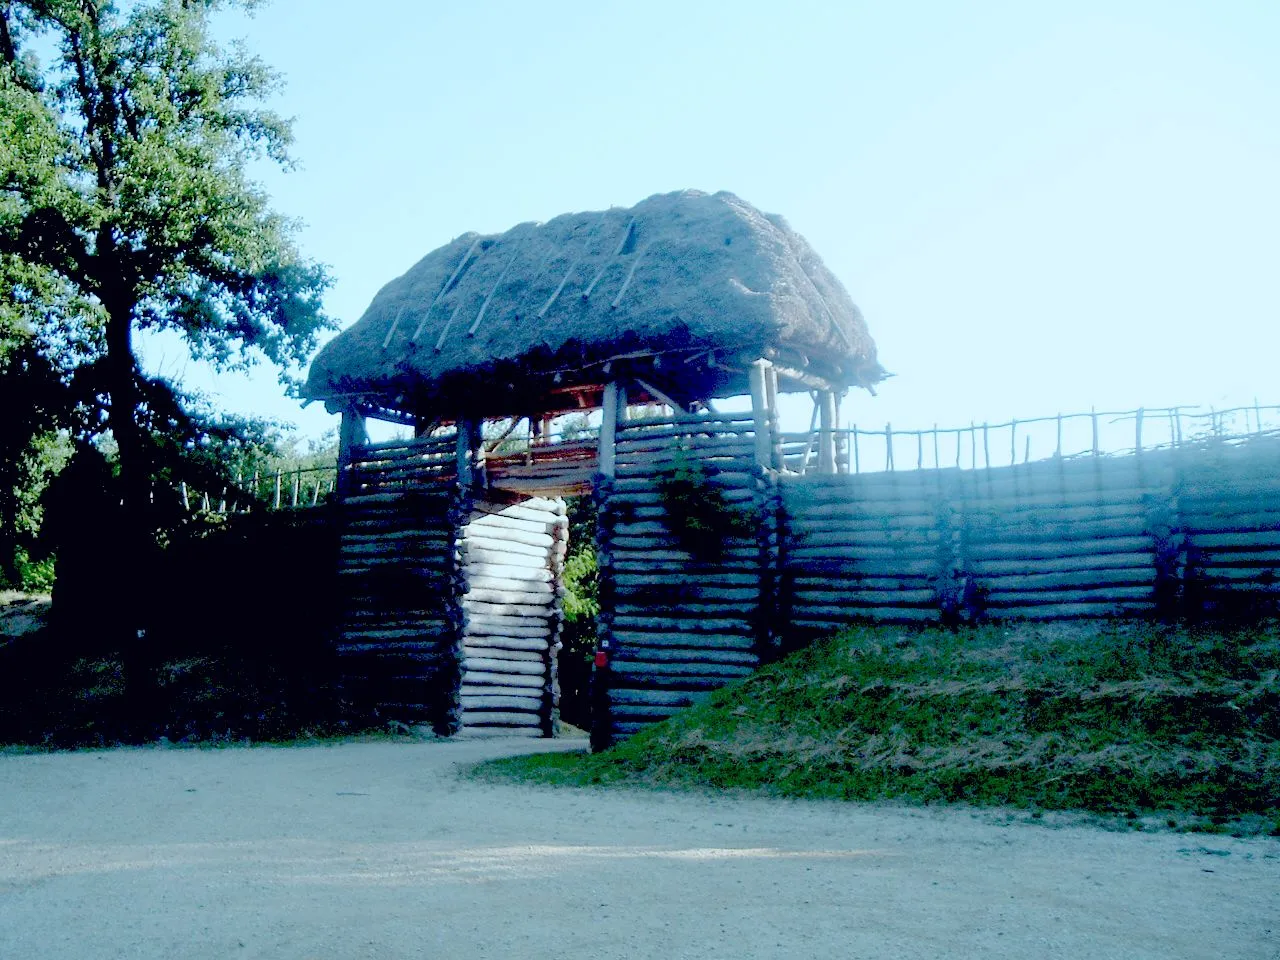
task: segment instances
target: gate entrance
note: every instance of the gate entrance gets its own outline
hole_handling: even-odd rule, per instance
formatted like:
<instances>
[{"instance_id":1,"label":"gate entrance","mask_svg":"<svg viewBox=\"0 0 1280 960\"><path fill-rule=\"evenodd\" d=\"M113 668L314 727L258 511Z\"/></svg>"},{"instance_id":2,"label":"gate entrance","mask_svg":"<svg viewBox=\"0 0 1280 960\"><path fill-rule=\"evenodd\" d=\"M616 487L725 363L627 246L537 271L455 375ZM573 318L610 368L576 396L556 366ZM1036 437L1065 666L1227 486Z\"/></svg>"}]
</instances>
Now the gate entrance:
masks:
<instances>
[{"instance_id":1,"label":"gate entrance","mask_svg":"<svg viewBox=\"0 0 1280 960\"><path fill-rule=\"evenodd\" d=\"M802 237L731 195L688 192L653 197L631 209L560 217L488 237L469 234L434 252L380 292L361 321L326 346L312 366L306 393L342 415L339 486L345 612L338 641L353 693L384 716L450 733L467 730L550 735L555 727L561 579L567 530L562 496L592 492L599 511L600 618L597 685L607 717L593 719L593 740L602 744L674 711L716 686L749 672L771 649L776 536L773 478L785 465L776 419L778 393L806 391L813 397L817 468L833 472L838 400L851 385L871 387L886 375L856 305ZM364 435L368 416L413 426L416 439L369 445ZM585 413L599 436L552 439L557 417ZM715 412L714 399L750 395L752 412L735 417ZM524 424L523 448L503 454L498 442ZM696 510L713 506L718 519L704 529Z\"/></svg>"}]
</instances>

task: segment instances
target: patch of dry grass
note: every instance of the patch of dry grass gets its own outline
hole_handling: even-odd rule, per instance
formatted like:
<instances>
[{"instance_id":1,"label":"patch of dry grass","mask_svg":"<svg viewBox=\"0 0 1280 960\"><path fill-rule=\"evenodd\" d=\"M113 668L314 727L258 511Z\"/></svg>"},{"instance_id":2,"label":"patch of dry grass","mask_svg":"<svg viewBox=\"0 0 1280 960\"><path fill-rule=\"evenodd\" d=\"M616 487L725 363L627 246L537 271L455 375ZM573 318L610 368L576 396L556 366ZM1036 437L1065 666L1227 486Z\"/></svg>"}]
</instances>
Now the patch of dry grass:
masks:
<instances>
[{"instance_id":1,"label":"patch of dry grass","mask_svg":"<svg viewBox=\"0 0 1280 960\"><path fill-rule=\"evenodd\" d=\"M955 631L867 626L819 643L718 693L710 700L601 754L528 756L487 766L484 773L560 783L614 783L753 788L783 795L867 800L888 798L1163 816L1183 825L1214 828L1247 816L1280 830L1280 630L1274 622L1240 629L1180 628L1117 621L1108 624L988 627Z\"/></svg>"}]
</instances>

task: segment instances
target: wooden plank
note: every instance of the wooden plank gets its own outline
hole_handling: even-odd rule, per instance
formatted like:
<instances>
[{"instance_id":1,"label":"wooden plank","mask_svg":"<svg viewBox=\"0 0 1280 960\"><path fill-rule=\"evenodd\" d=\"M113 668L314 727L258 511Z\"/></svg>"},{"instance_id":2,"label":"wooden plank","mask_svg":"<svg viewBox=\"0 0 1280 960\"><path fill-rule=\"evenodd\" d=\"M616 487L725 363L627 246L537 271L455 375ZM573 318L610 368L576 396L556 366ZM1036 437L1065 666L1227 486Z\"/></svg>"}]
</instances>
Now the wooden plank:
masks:
<instances>
[{"instance_id":1,"label":"wooden plank","mask_svg":"<svg viewBox=\"0 0 1280 960\"><path fill-rule=\"evenodd\" d=\"M978 576L994 576L1007 574L1052 573L1091 570L1110 570L1131 568L1145 571L1154 567L1154 550L1146 550L1140 552L1088 555L1054 558L1038 558L1032 561L1025 557L1009 559L992 559L972 558L968 563L970 572Z\"/></svg>"},{"instance_id":2,"label":"wooden plank","mask_svg":"<svg viewBox=\"0 0 1280 960\"><path fill-rule=\"evenodd\" d=\"M719 618L707 617L692 613L678 617L650 616L628 616L615 614L612 620L614 630L646 630L669 631L676 628L691 634L712 633L740 633L746 635L752 635L755 629L752 623L744 618ZM692 642L697 637L690 637Z\"/></svg>"},{"instance_id":3,"label":"wooden plank","mask_svg":"<svg viewBox=\"0 0 1280 960\"><path fill-rule=\"evenodd\" d=\"M1065 604L1081 602L1097 602L1116 603L1153 600L1153 588L1149 586L1128 587L1112 585L1102 585L1092 588L1070 589L1049 589L1020 591L1006 590L991 590L985 599L988 607L1023 606L1033 604Z\"/></svg>"},{"instance_id":4,"label":"wooden plank","mask_svg":"<svg viewBox=\"0 0 1280 960\"><path fill-rule=\"evenodd\" d=\"M546 645L541 651L527 650L512 650L474 642L468 638L464 643L463 651L464 657L475 657L502 660L517 661L545 665L547 658Z\"/></svg>"}]
</instances>

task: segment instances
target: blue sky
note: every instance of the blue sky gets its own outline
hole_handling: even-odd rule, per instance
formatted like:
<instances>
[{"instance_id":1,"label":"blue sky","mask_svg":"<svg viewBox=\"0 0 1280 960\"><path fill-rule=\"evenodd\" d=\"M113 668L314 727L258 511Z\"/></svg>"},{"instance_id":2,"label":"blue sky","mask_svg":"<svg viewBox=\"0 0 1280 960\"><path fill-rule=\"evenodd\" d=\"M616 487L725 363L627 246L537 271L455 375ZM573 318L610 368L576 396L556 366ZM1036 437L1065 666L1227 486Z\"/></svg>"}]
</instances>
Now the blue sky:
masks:
<instances>
[{"instance_id":1,"label":"blue sky","mask_svg":"<svg viewBox=\"0 0 1280 960\"><path fill-rule=\"evenodd\" d=\"M899 427L991 421L1082 409L1280 401L1280 56L1280 2L945 3L729 2L562 3L278 0L251 18L225 14L219 24L282 72L288 85L273 105L296 120L298 171L262 175L278 209L305 222L300 244L334 272L326 307L345 325L357 320L377 290L432 249L469 230L489 232L567 212L624 205L674 189L730 190L764 210L781 213L806 236L860 305L892 378L875 399L858 390L843 405L844 420ZM167 340L148 347L150 366L217 394L222 405L296 422L304 436L323 433L336 419L283 398L270 367L242 376L212 377Z\"/></svg>"}]
</instances>

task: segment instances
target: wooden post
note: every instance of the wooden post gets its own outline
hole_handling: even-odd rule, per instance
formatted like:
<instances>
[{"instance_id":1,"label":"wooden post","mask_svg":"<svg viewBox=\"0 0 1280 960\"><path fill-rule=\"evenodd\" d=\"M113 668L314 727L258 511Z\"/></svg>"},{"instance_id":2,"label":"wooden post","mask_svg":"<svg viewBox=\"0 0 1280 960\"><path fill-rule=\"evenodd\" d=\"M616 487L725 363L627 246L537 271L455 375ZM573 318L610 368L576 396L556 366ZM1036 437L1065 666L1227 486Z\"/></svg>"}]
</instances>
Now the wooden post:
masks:
<instances>
[{"instance_id":1,"label":"wooden post","mask_svg":"<svg viewBox=\"0 0 1280 960\"><path fill-rule=\"evenodd\" d=\"M771 431L772 412L769 408L766 371L771 365L768 360L760 359L752 362L749 374L750 387L754 425L755 458L758 465L767 469L771 464L773 445Z\"/></svg>"},{"instance_id":2,"label":"wooden post","mask_svg":"<svg viewBox=\"0 0 1280 960\"><path fill-rule=\"evenodd\" d=\"M474 444L477 431L477 425L472 419L460 418L455 423L456 439L457 473L459 487L468 492L474 485L476 481L476 474L474 462L475 451Z\"/></svg>"},{"instance_id":3,"label":"wooden post","mask_svg":"<svg viewBox=\"0 0 1280 960\"><path fill-rule=\"evenodd\" d=\"M818 474L835 474L835 439L834 435L835 419L835 403L833 391L823 390L819 394L820 434L818 453Z\"/></svg>"},{"instance_id":4,"label":"wooden post","mask_svg":"<svg viewBox=\"0 0 1280 960\"><path fill-rule=\"evenodd\" d=\"M765 383L769 414L769 424L771 443L771 451L770 464L774 470L782 471L783 467L782 443L777 419L778 403L778 377L776 368L771 364L766 370Z\"/></svg>"},{"instance_id":5,"label":"wooden post","mask_svg":"<svg viewBox=\"0 0 1280 960\"><path fill-rule=\"evenodd\" d=\"M282 481L281 469L277 468L275 476L274 487L273 509L279 510L281 505Z\"/></svg>"},{"instance_id":6,"label":"wooden post","mask_svg":"<svg viewBox=\"0 0 1280 960\"><path fill-rule=\"evenodd\" d=\"M350 470L354 448L367 443L366 419L354 406L346 409L342 414L339 437L337 488L339 499L351 493L352 478Z\"/></svg>"},{"instance_id":7,"label":"wooden post","mask_svg":"<svg viewBox=\"0 0 1280 960\"><path fill-rule=\"evenodd\" d=\"M620 411L620 388L616 381L611 381L604 386L602 401L602 417L599 437L598 458L598 472L605 477L611 478L615 475L616 451L616 432Z\"/></svg>"}]
</instances>

